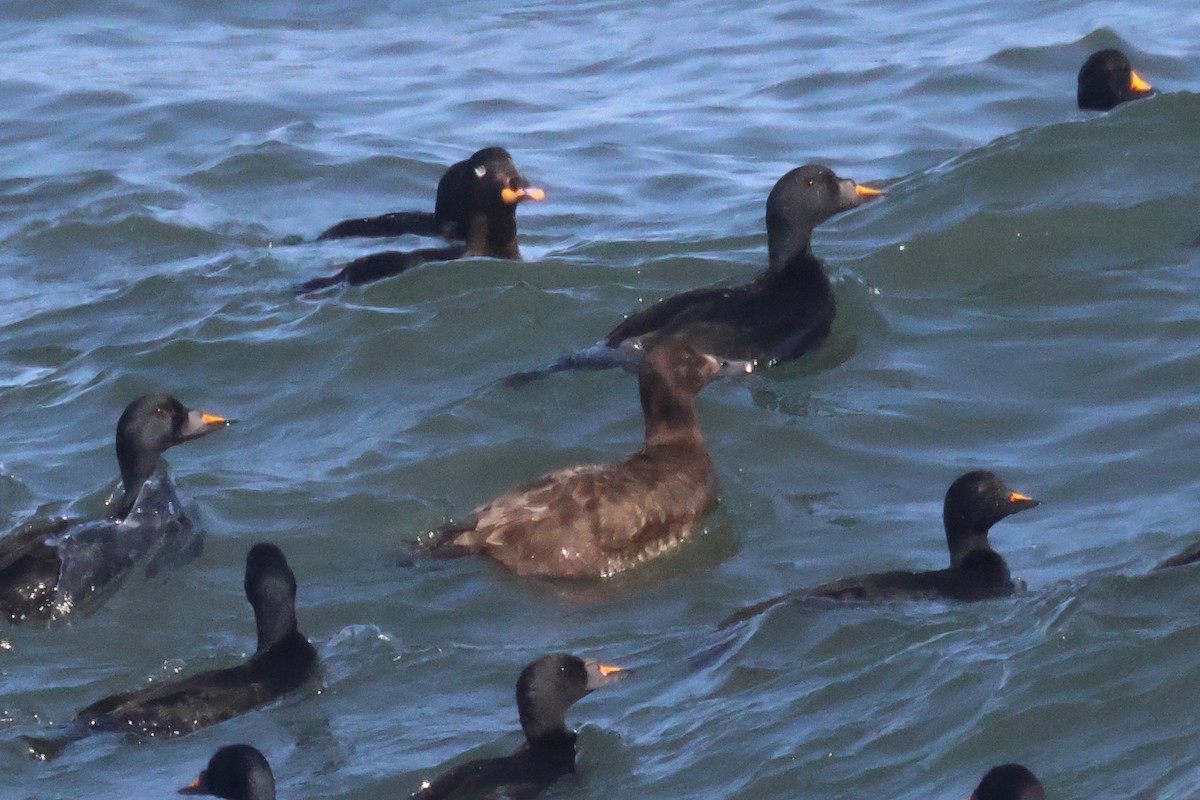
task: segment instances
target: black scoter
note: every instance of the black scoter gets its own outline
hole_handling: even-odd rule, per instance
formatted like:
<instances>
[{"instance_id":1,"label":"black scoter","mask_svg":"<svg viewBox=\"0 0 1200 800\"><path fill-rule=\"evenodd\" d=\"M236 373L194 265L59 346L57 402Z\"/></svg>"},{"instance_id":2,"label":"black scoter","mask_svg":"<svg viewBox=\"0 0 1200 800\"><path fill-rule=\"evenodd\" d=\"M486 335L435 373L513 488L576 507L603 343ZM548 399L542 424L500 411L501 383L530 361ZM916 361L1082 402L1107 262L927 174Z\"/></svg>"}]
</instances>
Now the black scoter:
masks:
<instances>
[{"instance_id":1,"label":"black scoter","mask_svg":"<svg viewBox=\"0 0 1200 800\"><path fill-rule=\"evenodd\" d=\"M118 732L149 739L183 735L250 711L299 688L317 672L318 658L315 648L298 629L295 610L296 580L281 550L271 543L254 544L247 555L244 586L247 599L253 607L257 631L257 650L245 663L229 668L205 671L178 680L158 683L136 690L107 697L80 710L74 717L74 731L60 738L48 739L25 738L31 754L41 759L52 757L66 744L95 732Z\"/></svg>"},{"instance_id":2,"label":"black scoter","mask_svg":"<svg viewBox=\"0 0 1200 800\"><path fill-rule=\"evenodd\" d=\"M82 607L93 608L118 585L134 565L153 554L146 569L151 573L163 564L187 561L196 556L203 544L165 472L155 472L161 455L168 448L224 428L233 421L220 416L188 409L172 396L157 394L141 396L128 405L117 422L115 448L124 491L106 518L97 520L65 519L29 522L0 540L0 613L12 623L34 620L52 621L64 618Z\"/></svg>"},{"instance_id":3,"label":"black scoter","mask_svg":"<svg viewBox=\"0 0 1200 800\"><path fill-rule=\"evenodd\" d=\"M565 711L591 691L615 680L620 672L619 668L565 654L554 654L541 657L524 668L517 682L516 697L520 720L527 741L509 756L471 761L453 768L431 782L426 782L412 796L413 800L432 800L501 797L517 800L531 798L561 777L574 772L576 734L565 726Z\"/></svg>"},{"instance_id":4,"label":"black scoter","mask_svg":"<svg viewBox=\"0 0 1200 800\"><path fill-rule=\"evenodd\" d=\"M531 185L517 170L509 153L502 148L489 147L450 167L439 183L435 212L403 212L379 217L344 221L321 234L320 240L352 236L392 236L409 233L439 236L464 243L447 247L375 253L352 261L334 275L309 280L294 287L296 294L304 294L340 284L359 285L395 275L426 262L452 260L468 256L482 256L520 261L515 213L517 204L526 199L543 200L545 191Z\"/></svg>"},{"instance_id":5,"label":"black scoter","mask_svg":"<svg viewBox=\"0 0 1200 800\"><path fill-rule=\"evenodd\" d=\"M976 601L1007 596L1016 590L1006 562L991 546L987 537L992 526L1009 515L1039 505L1039 501L1010 490L998 476L988 471L972 471L961 476L952 483L945 496L943 518L951 565L946 569L925 571L896 571L858 575L795 591L755 604L732 615L721 623L721 628L747 619L787 600L811 597L859 601L944 599L963 601Z\"/></svg>"},{"instance_id":6,"label":"black scoter","mask_svg":"<svg viewBox=\"0 0 1200 800\"><path fill-rule=\"evenodd\" d=\"M275 781L270 765L261 752L252 746L244 744L237 744L220 747L210 759L207 766L193 783L178 790L181 795L209 795L230 800L275 800Z\"/></svg>"},{"instance_id":7,"label":"black scoter","mask_svg":"<svg viewBox=\"0 0 1200 800\"><path fill-rule=\"evenodd\" d=\"M822 261L811 252L811 235L816 226L834 216L880 196L884 192L839 177L826 166L808 165L791 170L777 181L765 204L769 266L749 283L732 287L715 286L687 291L667 298L629 316L592 347L566 355L545 369L518 373L507 380L510 385L519 385L542 375L576 368L601 369L627 365L664 338L681 335L698 350L734 362L744 362L746 372L795 359L827 338L835 312L834 295Z\"/></svg>"},{"instance_id":8,"label":"black scoter","mask_svg":"<svg viewBox=\"0 0 1200 800\"><path fill-rule=\"evenodd\" d=\"M1124 53L1115 49L1105 49L1092 54L1085 62L1079 72L1077 82L1077 104L1080 109L1107 111L1124 102L1151 96L1156 91L1133 70L1130 61Z\"/></svg>"},{"instance_id":9,"label":"black scoter","mask_svg":"<svg viewBox=\"0 0 1200 800\"><path fill-rule=\"evenodd\" d=\"M1043 786L1036 776L1024 766L1017 764L1006 764L992 768L986 773L968 800L1044 800L1045 795Z\"/></svg>"},{"instance_id":10,"label":"black scoter","mask_svg":"<svg viewBox=\"0 0 1200 800\"><path fill-rule=\"evenodd\" d=\"M622 461L603 465L581 465L555 471L474 509L465 519L447 524L434 534L432 542L417 546L440 557L481 554L521 575L560 578L604 577L623 571L678 545L689 536L716 496L713 465L702 438L694 405L695 396L722 365L716 358L699 353L683 339L669 339L649 352L639 371L639 390L645 422L644 448Z\"/></svg>"}]
</instances>

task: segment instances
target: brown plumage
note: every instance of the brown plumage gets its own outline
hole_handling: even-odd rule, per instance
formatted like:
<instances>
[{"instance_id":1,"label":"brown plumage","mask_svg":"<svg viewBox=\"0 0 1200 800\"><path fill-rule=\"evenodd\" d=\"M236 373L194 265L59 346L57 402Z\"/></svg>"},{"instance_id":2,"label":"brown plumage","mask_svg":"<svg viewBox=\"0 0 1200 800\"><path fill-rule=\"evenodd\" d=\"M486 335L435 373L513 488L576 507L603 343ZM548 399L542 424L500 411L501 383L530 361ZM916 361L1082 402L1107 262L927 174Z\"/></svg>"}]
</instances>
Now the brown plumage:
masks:
<instances>
[{"instance_id":1,"label":"brown plumage","mask_svg":"<svg viewBox=\"0 0 1200 800\"><path fill-rule=\"evenodd\" d=\"M714 357L700 354L683 340L670 340L650 351L639 370L639 386L645 421L645 446L625 460L611 464L575 466L556 471L476 508L465 519L442 526L426 549L443 557L481 553L520 575L564 578L607 577L671 549L687 538L715 498L714 469L700 431L693 398L722 365Z\"/></svg>"}]
</instances>

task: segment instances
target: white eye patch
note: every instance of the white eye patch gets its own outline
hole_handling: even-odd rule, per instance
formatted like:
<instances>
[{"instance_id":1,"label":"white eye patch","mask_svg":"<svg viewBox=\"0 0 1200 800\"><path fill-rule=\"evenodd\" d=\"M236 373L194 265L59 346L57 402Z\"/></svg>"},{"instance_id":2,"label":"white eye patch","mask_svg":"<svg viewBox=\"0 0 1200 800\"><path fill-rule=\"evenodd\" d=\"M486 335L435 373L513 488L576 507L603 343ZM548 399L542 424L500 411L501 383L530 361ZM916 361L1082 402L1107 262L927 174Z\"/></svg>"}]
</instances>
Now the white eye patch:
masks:
<instances>
[{"instance_id":1,"label":"white eye patch","mask_svg":"<svg viewBox=\"0 0 1200 800\"><path fill-rule=\"evenodd\" d=\"M477 177L481 178L485 176L487 172L486 166L480 165L475 168L474 172Z\"/></svg>"}]
</instances>

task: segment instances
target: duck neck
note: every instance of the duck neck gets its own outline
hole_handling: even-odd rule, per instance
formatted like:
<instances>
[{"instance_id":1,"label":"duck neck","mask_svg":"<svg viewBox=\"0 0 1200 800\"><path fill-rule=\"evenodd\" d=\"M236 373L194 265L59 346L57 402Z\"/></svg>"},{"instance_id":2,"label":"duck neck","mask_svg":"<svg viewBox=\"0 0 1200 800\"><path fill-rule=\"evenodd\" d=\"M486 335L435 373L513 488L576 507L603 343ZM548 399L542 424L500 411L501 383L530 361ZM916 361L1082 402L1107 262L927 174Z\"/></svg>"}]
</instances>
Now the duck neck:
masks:
<instances>
[{"instance_id":1,"label":"duck neck","mask_svg":"<svg viewBox=\"0 0 1200 800\"><path fill-rule=\"evenodd\" d=\"M117 458L120 469L123 489L124 493L116 511L117 517L122 518L128 515L145 481L149 479L157 465L159 457L158 453L150 453L129 445L118 440L116 446Z\"/></svg>"},{"instance_id":2,"label":"duck neck","mask_svg":"<svg viewBox=\"0 0 1200 800\"><path fill-rule=\"evenodd\" d=\"M516 233L515 205L504 204L500 207L478 210L469 217L466 234L466 254L516 260L520 259Z\"/></svg>"},{"instance_id":3,"label":"duck neck","mask_svg":"<svg viewBox=\"0 0 1200 800\"><path fill-rule=\"evenodd\" d=\"M782 231L773 231L768 238L768 249L769 263L767 274L773 275L798 274L820 269L820 263L811 252L811 231L793 227Z\"/></svg>"},{"instance_id":4,"label":"duck neck","mask_svg":"<svg viewBox=\"0 0 1200 800\"><path fill-rule=\"evenodd\" d=\"M993 551L987 536L987 531L962 530L953 532L947 529L947 542L950 553L951 567L956 567L961 565L969 554L979 551Z\"/></svg>"},{"instance_id":5,"label":"duck neck","mask_svg":"<svg viewBox=\"0 0 1200 800\"><path fill-rule=\"evenodd\" d=\"M691 440L696 441L701 440L698 419L691 396L668 385L659 373L649 372L641 377L639 384L641 403L645 421L645 443L647 447L657 445Z\"/></svg>"},{"instance_id":6,"label":"duck neck","mask_svg":"<svg viewBox=\"0 0 1200 800\"><path fill-rule=\"evenodd\" d=\"M257 634L257 653L265 652L298 629L294 607L284 609L273 607L269 611L255 606L255 615Z\"/></svg>"}]
</instances>

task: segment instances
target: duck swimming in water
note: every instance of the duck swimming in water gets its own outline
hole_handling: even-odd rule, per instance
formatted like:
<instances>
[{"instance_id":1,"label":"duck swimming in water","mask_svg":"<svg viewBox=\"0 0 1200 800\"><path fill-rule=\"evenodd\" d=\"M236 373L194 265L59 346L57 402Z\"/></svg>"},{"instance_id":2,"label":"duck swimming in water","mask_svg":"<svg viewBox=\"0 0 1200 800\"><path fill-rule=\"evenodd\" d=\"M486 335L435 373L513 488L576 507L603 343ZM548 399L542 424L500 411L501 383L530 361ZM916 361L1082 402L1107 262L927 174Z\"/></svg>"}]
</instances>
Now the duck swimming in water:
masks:
<instances>
[{"instance_id":1,"label":"duck swimming in water","mask_svg":"<svg viewBox=\"0 0 1200 800\"><path fill-rule=\"evenodd\" d=\"M506 798L510 800L528 800L563 776L575 771L576 735L565 726L565 713L568 708L593 690L616 680L621 672L620 668L582 659L568 654L545 655L525 667L517 681L516 698L520 720L527 741L509 756L474 760L453 768L431 782L427 782L411 796L411 800L467 800L481 798Z\"/></svg>"},{"instance_id":2,"label":"duck swimming in water","mask_svg":"<svg viewBox=\"0 0 1200 800\"><path fill-rule=\"evenodd\" d=\"M244 744L222 746L210 759L207 766L193 783L178 790L181 795L210 795L229 800L275 800L275 781L270 765L261 752L252 746Z\"/></svg>"},{"instance_id":3,"label":"duck swimming in water","mask_svg":"<svg viewBox=\"0 0 1200 800\"><path fill-rule=\"evenodd\" d=\"M694 398L710 378L722 369L719 360L699 353L684 340L666 340L648 354L640 369L639 387L645 422L645 445L626 460L611 464L575 466L553 472L474 509L465 519L445 525L434 534L433 542L416 546L420 549L445 558L478 553L521 575L555 578L607 577L669 550L688 538L715 498L715 476L694 409Z\"/></svg>"},{"instance_id":4,"label":"duck swimming in water","mask_svg":"<svg viewBox=\"0 0 1200 800\"><path fill-rule=\"evenodd\" d=\"M173 485L164 471L155 471L163 451L177 444L202 437L234 422L223 417L189 409L167 394L142 395L127 406L116 425L116 453L124 491L107 517L99 520L61 519L28 523L0 540L0 611L12 624L30 620L57 621L84 607L91 608L115 589L135 565L148 558L148 576L167 565L177 565L197 556L203 540L187 515Z\"/></svg>"},{"instance_id":5,"label":"duck swimming in water","mask_svg":"<svg viewBox=\"0 0 1200 800\"><path fill-rule=\"evenodd\" d=\"M826 166L808 165L791 170L776 182L765 204L769 267L748 283L731 287L707 287L675 294L627 317L594 346L565 356L546 368L512 375L507 382L517 386L539 376L575 368L604 369L635 362L658 342L671 337L685 338L697 351L749 366L746 372L793 360L824 341L830 331L835 312L834 293L822 262L811 250L813 228L830 218L881 196L883 192L840 177Z\"/></svg>"},{"instance_id":6,"label":"duck swimming in water","mask_svg":"<svg viewBox=\"0 0 1200 800\"><path fill-rule=\"evenodd\" d=\"M1078 73L1077 84L1077 104L1080 109L1107 111L1122 103L1151 96L1156 91L1133 70L1130 61L1121 50L1107 49L1092 54L1085 62Z\"/></svg>"},{"instance_id":7,"label":"duck swimming in water","mask_svg":"<svg viewBox=\"0 0 1200 800\"><path fill-rule=\"evenodd\" d=\"M447 247L375 253L352 261L334 275L312 279L292 287L295 294L306 294L342 284L359 285L396 275L422 263L476 256L520 260L515 214L517 205L524 200L543 200L545 191L531 185L517 170L508 152L501 147L489 147L450 167L439 182L435 212L403 212L377 217L342 221L320 235L319 240L357 236L394 236L409 233L439 236L464 243Z\"/></svg>"},{"instance_id":8,"label":"duck swimming in water","mask_svg":"<svg viewBox=\"0 0 1200 800\"><path fill-rule=\"evenodd\" d=\"M254 611L257 634L257 650L245 663L232 667L207 671L104 698L78 711L73 720L74 730L61 737L49 739L23 737L32 756L45 760L54 756L66 745L92 733L117 732L143 739L167 738L186 734L253 710L303 686L317 672L318 654L312 644L298 629L295 607L296 580L281 550L271 543L254 544L246 558L244 591Z\"/></svg>"},{"instance_id":9,"label":"duck swimming in water","mask_svg":"<svg viewBox=\"0 0 1200 800\"><path fill-rule=\"evenodd\" d=\"M991 547L987 538L990 527L1007 516L1039 505L1039 501L1010 490L998 476L989 471L972 471L961 476L952 483L945 495L943 521L951 562L949 568L923 571L896 571L858 575L795 591L761 602L735 613L720 623L720 627L726 627L761 613L785 601L802 598L820 598L867 601L944 599L962 601L978 601L1011 595L1016 589L1004 558Z\"/></svg>"}]
</instances>

